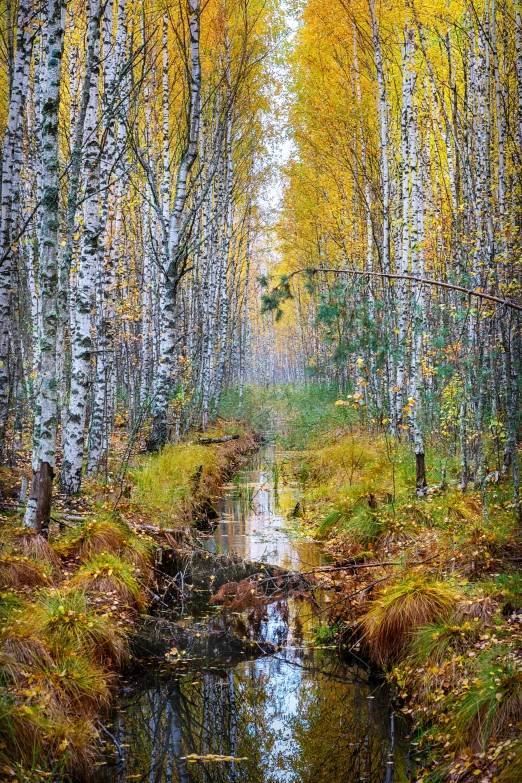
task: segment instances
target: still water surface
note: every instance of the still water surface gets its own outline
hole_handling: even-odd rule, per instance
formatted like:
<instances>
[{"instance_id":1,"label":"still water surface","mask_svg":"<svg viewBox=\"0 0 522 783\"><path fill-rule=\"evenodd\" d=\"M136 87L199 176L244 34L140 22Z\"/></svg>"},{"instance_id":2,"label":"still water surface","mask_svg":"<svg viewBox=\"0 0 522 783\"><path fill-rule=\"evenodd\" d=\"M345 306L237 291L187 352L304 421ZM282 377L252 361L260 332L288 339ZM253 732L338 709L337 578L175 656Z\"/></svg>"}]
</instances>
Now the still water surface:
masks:
<instances>
[{"instance_id":1,"label":"still water surface","mask_svg":"<svg viewBox=\"0 0 522 783\"><path fill-rule=\"evenodd\" d=\"M120 701L118 716L110 728L121 747L122 760L112 771L100 769L100 780L136 780L151 783L351 783L398 783L407 779L408 761L399 723L393 716L386 688L368 674L363 662L341 662L334 649L313 647L314 629L322 622L322 606L304 600L271 606L259 632L263 638L283 646L278 653L253 660L195 660L181 670L150 672L145 682L133 682ZM291 456L276 452L274 445L267 445L253 459L247 469L225 488L219 507L219 519L214 534L205 541L206 549L219 553L234 552L250 560L262 561L304 571L322 562L321 548L314 542L301 541L292 536L289 518L299 499L299 487L291 481ZM185 623L189 624L196 610L189 602L184 607Z\"/></svg>"}]
</instances>

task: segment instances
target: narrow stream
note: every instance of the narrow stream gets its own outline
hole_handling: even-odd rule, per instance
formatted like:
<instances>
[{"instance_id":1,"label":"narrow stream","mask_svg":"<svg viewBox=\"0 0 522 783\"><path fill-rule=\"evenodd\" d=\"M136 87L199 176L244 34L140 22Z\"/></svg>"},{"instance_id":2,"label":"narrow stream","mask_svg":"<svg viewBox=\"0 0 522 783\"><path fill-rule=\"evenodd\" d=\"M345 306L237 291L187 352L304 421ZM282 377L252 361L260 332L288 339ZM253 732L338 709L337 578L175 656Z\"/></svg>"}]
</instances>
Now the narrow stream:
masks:
<instances>
[{"instance_id":1,"label":"narrow stream","mask_svg":"<svg viewBox=\"0 0 522 783\"><path fill-rule=\"evenodd\" d=\"M146 682L131 682L121 697L117 717L109 728L120 744L122 760L110 770L100 768L96 779L115 781L136 780L151 783L298 783L393 783L407 780L408 761L402 727L393 715L386 687L369 675L363 662L341 662L334 648L314 645L315 630L322 621L321 606L304 599L271 606L259 629L260 636L281 646L279 652L252 660L196 660L180 668L163 666L145 676ZM256 454L247 469L226 487L218 508L219 518L214 534L205 541L206 549L219 553L236 553L245 558L304 571L323 562L319 544L293 539L289 518L299 499L299 487L291 481L291 456L279 453L269 444ZM187 601L181 618L188 625L199 611ZM210 615L217 610L206 607Z\"/></svg>"}]
</instances>

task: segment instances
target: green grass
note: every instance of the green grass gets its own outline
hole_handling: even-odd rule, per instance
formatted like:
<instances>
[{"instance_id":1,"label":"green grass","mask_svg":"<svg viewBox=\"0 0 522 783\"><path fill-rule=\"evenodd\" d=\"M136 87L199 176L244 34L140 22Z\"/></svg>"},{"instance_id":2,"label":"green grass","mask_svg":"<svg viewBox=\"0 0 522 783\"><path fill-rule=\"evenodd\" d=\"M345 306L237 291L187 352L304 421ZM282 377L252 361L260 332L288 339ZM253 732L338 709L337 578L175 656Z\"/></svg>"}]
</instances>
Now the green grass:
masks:
<instances>
[{"instance_id":1,"label":"green grass","mask_svg":"<svg viewBox=\"0 0 522 783\"><path fill-rule=\"evenodd\" d=\"M83 654L102 662L109 660L115 663L121 663L125 656L125 641L122 632L110 617L102 615L90 607L83 591L72 589L70 590L56 590L40 596L34 609L34 624L55 655L67 652Z\"/></svg>"},{"instance_id":2,"label":"green grass","mask_svg":"<svg viewBox=\"0 0 522 783\"><path fill-rule=\"evenodd\" d=\"M338 387L322 383L311 383L306 385L283 385L272 387L265 387L258 385L249 385L244 387L241 400L238 389L228 389L223 396L219 413L225 418L242 418L248 421L254 428L271 434L286 449L303 449L309 447L327 433L348 426L356 420L352 409L335 406L335 402L342 395Z\"/></svg>"},{"instance_id":3,"label":"green grass","mask_svg":"<svg viewBox=\"0 0 522 783\"><path fill-rule=\"evenodd\" d=\"M339 627L338 623L332 624L334 625L323 624L316 627L314 631L314 645L331 645L335 643Z\"/></svg>"},{"instance_id":4,"label":"green grass","mask_svg":"<svg viewBox=\"0 0 522 783\"><path fill-rule=\"evenodd\" d=\"M157 455L147 458L138 469L134 470L133 475L135 486L133 497L134 503L151 515L155 515L157 520L167 523L172 527L175 523L175 518L183 509L183 504L190 500L198 482L198 478L203 471L216 469L218 464L218 456L214 450L206 446L195 444L180 444L178 445L169 445Z\"/></svg>"},{"instance_id":5,"label":"green grass","mask_svg":"<svg viewBox=\"0 0 522 783\"><path fill-rule=\"evenodd\" d=\"M479 638L484 631L484 625L477 620L460 620L451 619L441 620L421 627L414 633L411 643L412 663L419 666L434 665L439 665L449 656L453 654L461 654L468 650Z\"/></svg>"},{"instance_id":6,"label":"green grass","mask_svg":"<svg viewBox=\"0 0 522 783\"><path fill-rule=\"evenodd\" d=\"M455 725L464 742L468 743L469 739L483 750L492 736L501 738L510 727L522 720L522 665L517 655L507 648L498 647L494 650L484 653L478 657L474 669L475 676L468 690L459 699L454 708L455 714Z\"/></svg>"}]
</instances>

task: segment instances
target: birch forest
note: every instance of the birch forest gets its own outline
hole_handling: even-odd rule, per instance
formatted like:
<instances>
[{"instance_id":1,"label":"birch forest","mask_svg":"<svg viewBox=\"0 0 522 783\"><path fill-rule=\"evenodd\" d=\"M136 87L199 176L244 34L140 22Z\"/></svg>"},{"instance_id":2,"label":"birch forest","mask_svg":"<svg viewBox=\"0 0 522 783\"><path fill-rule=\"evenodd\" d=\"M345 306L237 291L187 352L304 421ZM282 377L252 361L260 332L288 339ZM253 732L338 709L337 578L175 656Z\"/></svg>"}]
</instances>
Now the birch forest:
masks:
<instances>
[{"instance_id":1,"label":"birch forest","mask_svg":"<svg viewBox=\"0 0 522 783\"><path fill-rule=\"evenodd\" d=\"M522 4L514 0L0 0L0 778L9 781L111 781L268 783L443 783L522 781L522 487Z\"/></svg>"}]
</instances>

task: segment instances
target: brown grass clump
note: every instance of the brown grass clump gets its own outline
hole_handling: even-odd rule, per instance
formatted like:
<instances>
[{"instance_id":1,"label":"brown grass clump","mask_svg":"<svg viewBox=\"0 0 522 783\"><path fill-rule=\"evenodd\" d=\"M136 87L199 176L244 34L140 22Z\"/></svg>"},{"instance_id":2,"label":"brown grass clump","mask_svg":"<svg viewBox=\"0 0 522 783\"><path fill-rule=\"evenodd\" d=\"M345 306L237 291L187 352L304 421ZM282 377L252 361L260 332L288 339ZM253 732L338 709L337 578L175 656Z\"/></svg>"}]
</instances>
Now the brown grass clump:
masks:
<instances>
[{"instance_id":1,"label":"brown grass clump","mask_svg":"<svg viewBox=\"0 0 522 783\"><path fill-rule=\"evenodd\" d=\"M2 535L5 541L9 543L12 547L19 551L26 557L50 564L55 570L60 564L59 558L44 536L31 529L23 527L17 527L13 528L5 527L2 530Z\"/></svg>"},{"instance_id":2,"label":"brown grass clump","mask_svg":"<svg viewBox=\"0 0 522 783\"><path fill-rule=\"evenodd\" d=\"M53 721L48 732L43 738L48 745L50 759L54 766L63 770L65 774L75 779L91 779L93 775L93 764L100 755L102 749L98 730L92 720L83 717L79 719L69 718L58 721Z\"/></svg>"},{"instance_id":3,"label":"brown grass clump","mask_svg":"<svg viewBox=\"0 0 522 783\"><path fill-rule=\"evenodd\" d=\"M413 631L420 627L449 615L455 602L456 594L451 586L443 582L429 581L419 575L398 582L382 590L362 620L362 626L364 642L372 658L381 665L386 665L398 658L405 649Z\"/></svg>"},{"instance_id":4,"label":"brown grass clump","mask_svg":"<svg viewBox=\"0 0 522 783\"><path fill-rule=\"evenodd\" d=\"M0 556L0 586L3 588L11 588L15 590L20 590L27 588L39 587L50 583L51 579L40 565L25 556L7 553Z\"/></svg>"},{"instance_id":5,"label":"brown grass clump","mask_svg":"<svg viewBox=\"0 0 522 783\"><path fill-rule=\"evenodd\" d=\"M6 667L6 671L14 681L18 681L20 669L42 665L51 665L52 659L49 650L46 644L36 636L31 634L29 630L22 630L11 627L3 628L0 640L0 653Z\"/></svg>"},{"instance_id":6,"label":"brown grass clump","mask_svg":"<svg viewBox=\"0 0 522 783\"><path fill-rule=\"evenodd\" d=\"M78 718L62 716L50 719L43 710L18 701L13 694L1 694L0 699L0 760L9 772L9 780L36 780L34 773L42 775L37 779L48 780L62 779L63 775L72 776L74 780L89 779L92 775L93 764L101 749L99 734L92 721L84 717Z\"/></svg>"},{"instance_id":7,"label":"brown grass clump","mask_svg":"<svg viewBox=\"0 0 522 783\"><path fill-rule=\"evenodd\" d=\"M71 585L85 591L91 591L115 598L128 607L139 612L145 608L145 596L135 576L133 566L119 558L108 553L103 553L94 557L84 564L73 578Z\"/></svg>"},{"instance_id":8,"label":"brown grass clump","mask_svg":"<svg viewBox=\"0 0 522 783\"><path fill-rule=\"evenodd\" d=\"M123 525L106 519L96 519L88 521L66 533L61 539L59 545L60 550L64 555L77 557L82 560L86 560L103 552L109 552L116 555L125 547L128 534Z\"/></svg>"}]
</instances>

